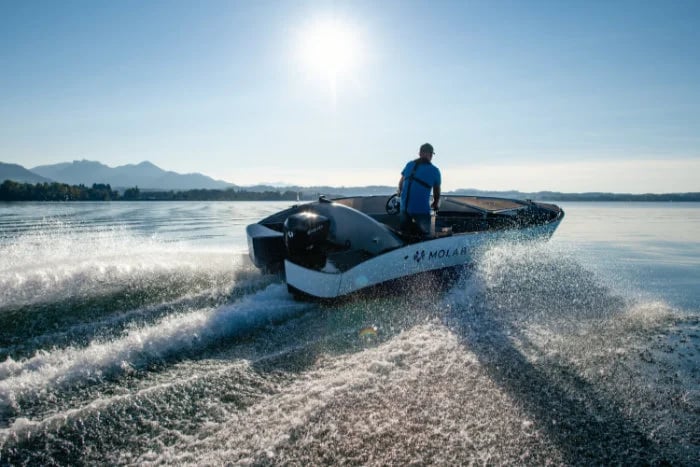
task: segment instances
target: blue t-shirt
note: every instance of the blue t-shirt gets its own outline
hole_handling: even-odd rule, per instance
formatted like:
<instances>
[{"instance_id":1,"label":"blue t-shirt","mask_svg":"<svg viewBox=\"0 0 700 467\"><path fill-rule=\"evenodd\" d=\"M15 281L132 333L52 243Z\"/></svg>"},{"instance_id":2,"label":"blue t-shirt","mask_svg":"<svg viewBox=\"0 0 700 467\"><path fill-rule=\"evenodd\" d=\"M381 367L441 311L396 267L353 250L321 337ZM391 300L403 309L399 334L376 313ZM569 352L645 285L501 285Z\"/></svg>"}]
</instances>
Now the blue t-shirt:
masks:
<instances>
[{"instance_id":1,"label":"blue t-shirt","mask_svg":"<svg viewBox=\"0 0 700 467\"><path fill-rule=\"evenodd\" d=\"M412 180L411 177L416 160L409 162L405 167L402 172L404 180L401 192L401 210L411 214L430 214L430 194L433 187L441 185L441 175L439 169L431 163L427 161L422 161L417 167ZM409 183L410 185L410 194L409 191Z\"/></svg>"}]
</instances>

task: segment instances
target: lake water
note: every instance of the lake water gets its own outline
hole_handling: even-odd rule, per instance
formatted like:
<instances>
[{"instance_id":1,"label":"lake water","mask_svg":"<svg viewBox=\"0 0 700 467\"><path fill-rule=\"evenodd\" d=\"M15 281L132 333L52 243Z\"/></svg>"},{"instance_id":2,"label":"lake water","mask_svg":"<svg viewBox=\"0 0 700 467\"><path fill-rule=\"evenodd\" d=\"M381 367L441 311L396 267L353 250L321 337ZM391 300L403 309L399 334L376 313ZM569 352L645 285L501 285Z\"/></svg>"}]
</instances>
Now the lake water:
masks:
<instances>
[{"instance_id":1,"label":"lake water","mask_svg":"<svg viewBox=\"0 0 700 467\"><path fill-rule=\"evenodd\" d=\"M123 202L115 203L0 203L0 465L13 464L296 464L564 464L659 463L698 465L700 450L700 203L561 203L567 216L549 243L495 245L479 257L471 273L446 291L415 283L402 294L329 305L294 302L278 278L261 275L246 259L245 226L290 204L286 202Z\"/></svg>"}]
</instances>

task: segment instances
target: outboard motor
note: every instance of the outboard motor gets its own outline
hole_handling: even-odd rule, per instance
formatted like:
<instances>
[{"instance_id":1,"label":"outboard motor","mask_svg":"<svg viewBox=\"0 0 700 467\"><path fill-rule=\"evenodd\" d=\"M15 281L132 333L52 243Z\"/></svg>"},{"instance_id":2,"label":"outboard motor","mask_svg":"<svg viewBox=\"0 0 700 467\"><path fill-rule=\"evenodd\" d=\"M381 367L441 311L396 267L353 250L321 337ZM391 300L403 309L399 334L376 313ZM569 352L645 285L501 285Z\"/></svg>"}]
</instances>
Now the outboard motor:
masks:
<instances>
[{"instance_id":1,"label":"outboard motor","mask_svg":"<svg viewBox=\"0 0 700 467\"><path fill-rule=\"evenodd\" d=\"M313 212L305 211L288 216L284 223L284 239L285 245L290 256L300 259L307 255L314 256L318 253L319 247L327 238L330 228L330 220L326 217Z\"/></svg>"}]
</instances>

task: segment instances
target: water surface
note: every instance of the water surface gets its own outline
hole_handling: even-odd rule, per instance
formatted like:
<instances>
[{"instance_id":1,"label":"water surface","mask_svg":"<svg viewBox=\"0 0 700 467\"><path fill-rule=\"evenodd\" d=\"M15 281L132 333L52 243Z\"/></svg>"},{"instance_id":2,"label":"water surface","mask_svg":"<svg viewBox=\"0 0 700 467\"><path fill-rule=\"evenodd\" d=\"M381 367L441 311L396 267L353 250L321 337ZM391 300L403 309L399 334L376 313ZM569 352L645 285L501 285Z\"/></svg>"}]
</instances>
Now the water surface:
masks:
<instances>
[{"instance_id":1,"label":"water surface","mask_svg":"<svg viewBox=\"0 0 700 467\"><path fill-rule=\"evenodd\" d=\"M410 283L402 294L326 306L293 301L278 278L259 274L246 259L245 225L289 205L285 202L123 202L115 203L0 203L0 464L76 465L86 463L127 464L436 464L653 463L696 464L700 456L698 356L700 352L700 203L563 203L567 218L547 244L496 244L479 258L472 272L447 291L426 283ZM374 325L376 334L359 331Z\"/></svg>"}]
</instances>

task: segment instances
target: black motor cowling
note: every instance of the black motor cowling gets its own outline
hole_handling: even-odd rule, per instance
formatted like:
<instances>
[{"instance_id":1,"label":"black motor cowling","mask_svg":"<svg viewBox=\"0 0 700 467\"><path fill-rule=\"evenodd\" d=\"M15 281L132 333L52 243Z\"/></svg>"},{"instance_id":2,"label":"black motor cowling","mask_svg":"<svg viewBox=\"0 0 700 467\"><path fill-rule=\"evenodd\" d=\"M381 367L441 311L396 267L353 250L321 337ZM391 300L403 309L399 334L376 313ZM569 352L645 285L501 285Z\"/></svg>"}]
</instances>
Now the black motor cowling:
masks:
<instances>
[{"instance_id":1,"label":"black motor cowling","mask_svg":"<svg viewBox=\"0 0 700 467\"><path fill-rule=\"evenodd\" d=\"M284 241L288 252L292 255L302 254L312 252L317 249L326 239L328 235L330 227L330 220L324 216L311 212L301 212L288 216L284 223Z\"/></svg>"}]
</instances>

